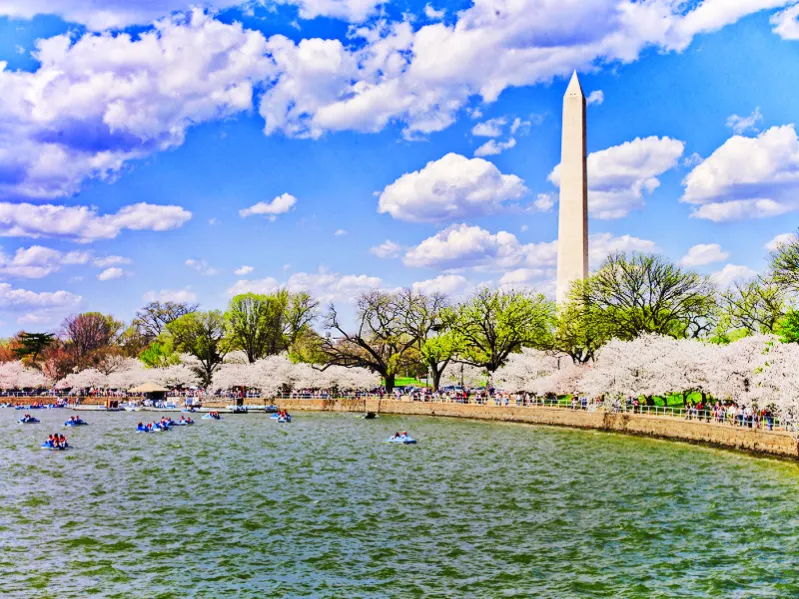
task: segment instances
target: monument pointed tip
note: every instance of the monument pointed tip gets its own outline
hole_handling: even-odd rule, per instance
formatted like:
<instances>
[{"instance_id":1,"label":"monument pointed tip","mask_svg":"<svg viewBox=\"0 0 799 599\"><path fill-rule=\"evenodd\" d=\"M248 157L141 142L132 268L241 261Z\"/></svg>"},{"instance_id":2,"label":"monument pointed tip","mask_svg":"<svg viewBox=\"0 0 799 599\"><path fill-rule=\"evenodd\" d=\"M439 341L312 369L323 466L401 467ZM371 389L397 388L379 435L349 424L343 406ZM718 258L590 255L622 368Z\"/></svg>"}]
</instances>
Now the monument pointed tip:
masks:
<instances>
[{"instance_id":1,"label":"monument pointed tip","mask_svg":"<svg viewBox=\"0 0 799 599\"><path fill-rule=\"evenodd\" d=\"M580 95L582 95L582 90L577 71L575 70L571 78L568 86L566 92L567 95L573 92L579 92Z\"/></svg>"}]
</instances>

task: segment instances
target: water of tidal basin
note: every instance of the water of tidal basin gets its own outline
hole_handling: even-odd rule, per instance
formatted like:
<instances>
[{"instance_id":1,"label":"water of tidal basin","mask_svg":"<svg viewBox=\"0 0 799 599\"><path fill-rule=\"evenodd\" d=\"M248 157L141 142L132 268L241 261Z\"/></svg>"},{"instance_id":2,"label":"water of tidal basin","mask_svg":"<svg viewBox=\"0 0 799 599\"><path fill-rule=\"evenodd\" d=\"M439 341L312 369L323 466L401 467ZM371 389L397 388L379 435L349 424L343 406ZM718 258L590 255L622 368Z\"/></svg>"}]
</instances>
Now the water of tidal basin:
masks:
<instances>
[{"instance_id":1,"label":"water of tidal basin","mask_svg":"<svg viewBox=\"0 0 799 599\"><path fill-rule=\"evenodd\" d=\"M153 414L85 414L91 426L66 431L76 449L62 454L38 450L41 440L70 414L64 410L39 411L44 425L19 426L13 423L21 413L2 409L0 423L0 598L26 599L103 597L125 599L299 597L329 598L640 597L797 597L799 590L799 467L795 464L687 445L590 432L440 419L385 417L370 422L351 415L299 414L291 425L279 425L262 415L230 416L161 434L133 434L135 422ZM388 446L380 441L405 428L421 441L418 446Z\"/></svg>"}]
</instances>

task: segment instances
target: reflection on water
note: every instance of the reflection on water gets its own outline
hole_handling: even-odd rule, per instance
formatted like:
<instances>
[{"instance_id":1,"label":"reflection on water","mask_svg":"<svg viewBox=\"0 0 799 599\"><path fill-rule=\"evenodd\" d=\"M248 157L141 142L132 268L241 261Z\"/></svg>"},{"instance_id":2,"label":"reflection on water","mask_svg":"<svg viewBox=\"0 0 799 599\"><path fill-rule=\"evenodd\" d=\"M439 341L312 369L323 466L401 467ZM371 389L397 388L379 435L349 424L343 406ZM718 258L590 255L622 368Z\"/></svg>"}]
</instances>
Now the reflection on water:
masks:
<instances>
[{"instance_id":1,"label":"reflection on water","mask_svg":"<svg viewBox=\"0 0 799 599\"><path fill-rule=\"evenodd\" d=\"M799 465L711 449L597 433L440 419L387 417L369 421L351 415L299 414L291 425L279 425L263 415L231 416L160 434L134 434L135 422L153 414L85 414L90 426L65 431L75 449L64 453L44 452L37 447L70 414L62 410L36 412L43 425L16 426L17 411L1 410L0 421L0 596L11 599L100 597L126 599L292 597L324 598L447 597L664 597L785 598L799 595ZM395 430L407 430L421 442L411 447L382 444Z\"/></svg>"}]
</instances>

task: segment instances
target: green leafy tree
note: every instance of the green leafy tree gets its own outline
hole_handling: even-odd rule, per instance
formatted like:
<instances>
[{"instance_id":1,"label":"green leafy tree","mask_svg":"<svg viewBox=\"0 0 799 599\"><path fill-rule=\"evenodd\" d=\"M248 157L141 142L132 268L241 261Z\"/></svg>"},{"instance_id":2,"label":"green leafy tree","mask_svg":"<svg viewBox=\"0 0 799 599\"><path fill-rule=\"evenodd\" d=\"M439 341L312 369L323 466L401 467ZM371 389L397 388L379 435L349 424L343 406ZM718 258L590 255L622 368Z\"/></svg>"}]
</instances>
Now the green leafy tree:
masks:
<instances>
[{"instance_id":1,"label":"green leafy tree","mask_svg":"<svg viewBox=\"0 0 799 599\"><path fill-rule=\"evenodd\" d=\"M431 374L433 389L437 391L440 387L443 374L447 366L457 357L459 348L457 336L452 331L446 330L434 336L429 337L422 342L420 352L423 363Z\"/></svg>"},{"instance_id":2,"label":"green leafy tree","mask_svg":"<svg viewBox=\"0 0 799 599\"><path fill-rule=\"evenodd\" d=\"M571 357L574 363L583 364L593 360L597 352L611 337L611 333L608 329L597 308L591 305L584 305L580 300L582 282L578 281L573 284L568 301L558 307L556 326L554 331L552 348L555 352L565 354Z\"/></svg>"},{"instance_id":3,"label":"green leafy tree","mask_svg":"<svg viewBox=\"0 0 799 599\"><path fill-rule=\"evenodd\" d=\"M630 255L620 252L609 255L599 269L580 286L576 298L580 305L590 307L591 321L609 336L631 341L643 333L654 333L676 337L698 337L713 330L717 314L716 291L708 277L690 271L686 271L659 256L634 253Z\"/></svg>"},{"instance_id":4,"label":"green leafy tree","mask_svg":"<svg viewBox=\"0 0 799 599\"><path fill-rule=\"evenodd\" d=\"M320 334L311 328L308 328L308 330L298 335L289 351L289 358L296 363L301 362L321 366L327 363L328 357L323 348L325 340Z\"/></svg>"},{"instance_id":5,"label":"green leafy tree","mask_svg":"<svg viewBox=\"0 0 799 599\"><path fill-rule=\"evenodd\" d=\"M552 330L555 319L555 304L542 295L524 291L493 291L487 288L479 291L470 299L453 310L450 322L451 331L459 348L459 361L487 370L489 377L506 362L509 355L519 351L524 347L546 348L552 345Z\"/></svg>"},{"instance_id":6,"label":"green leafy tree","mask_svg":"<svg viewBox=\"0 0 799 599\"><path fill-rule=\"evenodd\" d=\"M722 312L726 317L725 322L733 331L742 330L746 334L767 333L774 333L777 325L788 310L786 289L769 279L759 277L748 281L736 281L727 289L720 294L720 307Z\"/></svg>"},{"instance_id":7,"label":"green leafy tree","mask_svg":"<svg viewBox=\"0 0 799 599\"><path fill-rule=\"evenodd\" d=\"M132 326L143 340L141 345L145 346L163 333L169 324L184 315L197 311L198 305L182 302L162 301L153 301L138 310L133 321Z\"/></svg>"},{"instance_id":8,"label":"green leafy tree","mask_svg":"<svg viewBox=\"0 0 799 599\"><path fill-rule=\"evenodd\" d=\"M22 332L17 336L13 352L19 360L28 359L32 364L36 364L39 358L47 348L51 346L56 340L55 335L50 333L32 333Z\"/></svg>"},{"instance_id":9,"label":"green leafy tree","mask_svg":"<svg viewBox=\"0 0 799 599\"><path fill-rule=\"evenodd\" d=\"M790 237L786 242L782 243L770 253L770 271L771 277L775 284L784 289L795 292L799 291L799 233Z\"/></svg>"},{"instance_id":10,"label":"green leafy tree","mask_svg":"<svg viewBox=\"0 0 799 599\"><path fill-rule=\"evenodd\" d=\"M317 302L306 292L291 294L284 289L272 294L260 294L248 293L235 296L231 301L225 315L233 348L243 350L251 363L263 357L276 354L291 348L302 333L310 329L310 324L316 316Z\"/></svg>"},{"instance_id":11,"label":"green leafy tree","mask_svg":"<svg viewBox=\"0 0 799 599\"><path fill-rule=\"evenodd\" d=\"M233 297L225 314L231 342L234 348L244 351L250 364L270 353L276 352L283 346L282 333L282 321L287 305L287 294L281 293L271 296L262 294L246 293Z\"/></svg>"},{"instance_id":12,"label":"green leafy tree","mask_svg":"<svg viewBox=\"0 0 799 599\"><path fill-rule=\"evenodd\" d=\"M775 331L783 342L788 343L799 343L799 311L791 309L782 317L775 327Z\"/></svg>"},{"instance_id":13,"label":"green leafy tree","mask_svg":"<svg viewBox=\"0 0 799 599\"><path fill-rule=\"evenodd\" d=\"M181 362L180 355L174 351L172 344L172 338L168 335L162 335L161 340L156 340L152 342L144 349L140 353L138 357L147 368L162 368L173 365L177 365Z\"/></svg>"},{"instance_id":14,"label":"green leafy tree","mask_svg":"<svg viewBox=\"0 0 799 599\"><path fill-rule=\"evenodd\" d=\"M225 355L230 351L230 344L226 336L226 322L222 311L208 311L206 312L191 312L178 318L167 325L166 329L171 337L175 350L187 353L197 359L198 363L194 369L206 387L210 385L214 373L223 362Z\"/></svg>"}]
</instances>

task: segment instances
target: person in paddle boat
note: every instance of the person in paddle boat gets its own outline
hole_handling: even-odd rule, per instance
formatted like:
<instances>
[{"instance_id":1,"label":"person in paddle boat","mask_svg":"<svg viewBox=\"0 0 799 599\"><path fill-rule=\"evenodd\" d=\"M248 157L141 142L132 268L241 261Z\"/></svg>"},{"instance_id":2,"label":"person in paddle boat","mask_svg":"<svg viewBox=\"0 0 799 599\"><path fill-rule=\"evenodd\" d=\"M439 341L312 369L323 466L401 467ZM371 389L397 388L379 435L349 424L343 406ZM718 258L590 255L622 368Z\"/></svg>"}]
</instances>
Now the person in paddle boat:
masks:
<instances>
[{"instance_id":1,"label":"person in paddle boat","mask_svg":"<svg viewBox=\"0 0 799 599\"><path fill-rule=\"evenodd\" d=\"M47 440L42 446L55 449L66 449L68 445L65 435L53 434L49 435Z\"/></svg>"}]
</instances>

